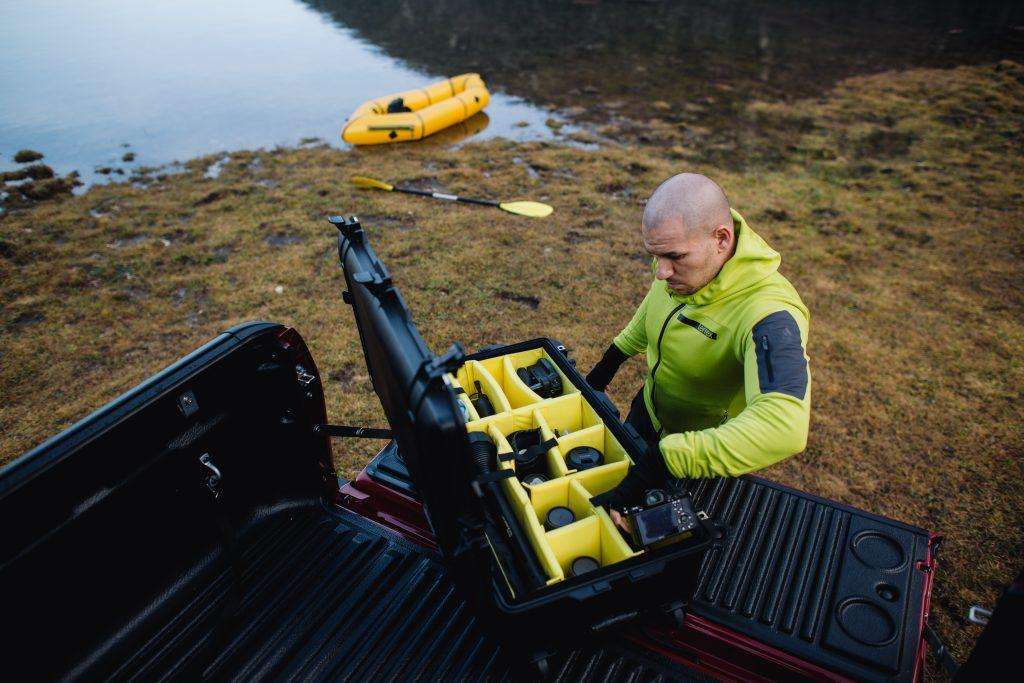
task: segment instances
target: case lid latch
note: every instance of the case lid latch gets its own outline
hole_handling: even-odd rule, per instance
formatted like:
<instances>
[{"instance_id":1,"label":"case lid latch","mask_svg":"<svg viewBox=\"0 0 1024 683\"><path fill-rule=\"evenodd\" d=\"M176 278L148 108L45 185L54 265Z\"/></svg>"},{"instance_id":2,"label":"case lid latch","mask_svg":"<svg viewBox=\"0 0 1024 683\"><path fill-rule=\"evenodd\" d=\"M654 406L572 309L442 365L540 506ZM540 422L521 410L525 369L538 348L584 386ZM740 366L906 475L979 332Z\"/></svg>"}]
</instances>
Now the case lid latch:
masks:
<instances>
[{"instance_id":1,"label":"case lid latch","mask_svg":"<svg viewBox=\"0 0 1024 683\"><path fill-rule=\"evenodd\" d=\"M452 344L444 354L424 360L413 379L409 403L410 409L408 415L409 421L414 421L417 414L428 391L432 385L446 374L456 371L465 361L465 349L457 342Z\"/></svg>"},{"instance_id":2,"label":"case lid latch","mask_svg":"<svg viewBox=\"0 0 1024 683\"><path fill-rule=\"evenodd\" d=\"M364 233L358 218L354 215L348 217L335 215L328 218L329 222L333 224L341 233L354 242L362 244Z\"/></svg>"}]
</instances>

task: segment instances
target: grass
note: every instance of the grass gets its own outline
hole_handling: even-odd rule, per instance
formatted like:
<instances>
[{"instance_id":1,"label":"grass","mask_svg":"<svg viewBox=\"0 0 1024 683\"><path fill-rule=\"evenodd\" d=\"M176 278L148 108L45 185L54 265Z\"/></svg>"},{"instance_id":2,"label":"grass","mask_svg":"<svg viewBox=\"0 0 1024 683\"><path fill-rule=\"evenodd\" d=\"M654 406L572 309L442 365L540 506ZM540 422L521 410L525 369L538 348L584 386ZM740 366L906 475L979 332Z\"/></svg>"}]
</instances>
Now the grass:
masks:
<instances>
[{"instance_id":1,"label":"grass","mask_svg":"<svg viewBox=\"0 0 1024 683\"><path fill-rule=\"evenodd\" d=\"M638 231L642 202L662 179L683 169L705 172L720 182L752 226L783 254L783 268L812 311L810 352L815 391L810 440L806 452L764 472L777 481L947 534L932 608L956 655L964 658L979 630L961 621L971 603L990 604L1019 567L1024 523L1024 488L1021 484L1024 312L1022 293L1024 68L1006 61L994 65L888 73L842 81L827 97L784 104L750 103L743 135L714 138L655 119L620 132L631 142L586 149L562 144L492 141L453 149L429 144L340 151L323 147L233 153L217 179L204 178L204 169L224 155L190 161L180 175L143 174L130 183L94 187L82 196L51 200L0 217L2 461L16 456L238 321L260 318L290 323L303 334L320 366L332 421L383 426L382 412L369 384L350 310L341 301L342 282L328 213L357 213L403 292L425 337L436 351L457 339L470 348L546 335L565 341L586 370L629 317L649 283ZM346 179L356 173L474 196L539 199L557 207L551 219L530 220L489 209L352 189ZM335 458L341 475L352 477L373 455L371 443L339 443ZM640 361L622 369L611 394L622 408L643 375Z\"/></svg>"}]
</instances>

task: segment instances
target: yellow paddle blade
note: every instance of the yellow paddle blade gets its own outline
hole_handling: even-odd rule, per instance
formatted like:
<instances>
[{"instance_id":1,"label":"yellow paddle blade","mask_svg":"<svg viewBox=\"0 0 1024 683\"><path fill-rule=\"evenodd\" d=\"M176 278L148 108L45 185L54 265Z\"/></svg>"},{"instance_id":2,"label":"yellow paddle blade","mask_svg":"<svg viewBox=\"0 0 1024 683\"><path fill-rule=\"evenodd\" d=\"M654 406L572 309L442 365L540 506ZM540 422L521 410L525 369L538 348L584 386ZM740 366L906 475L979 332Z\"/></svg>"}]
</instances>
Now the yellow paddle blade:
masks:
<instances>
[{"instance_id":1,"label":"yellow paddle blade","mask_svg":"<svg viewBox=\"0 0 1024 683\"><path fill-rule=\"evenodd\" d=\"M550 215L553 211L552 207L542 203L530 201L518 201L514 202L508 202L500 203L500 208L511 213L531 217L542 218Z\"/></svg>"},{"instance_id":2,"label":"yellow paddle blade","mask_svg":"<svg viewBox=\"0 0 1024 683\"><path fill-rule=\"evenodd\" d=\"M357 186L366 189L379 189L387 191L393 191L393 186L384 182L367 177L361 176L351 176L351 182Z\"/></svg>"}]
</instances>

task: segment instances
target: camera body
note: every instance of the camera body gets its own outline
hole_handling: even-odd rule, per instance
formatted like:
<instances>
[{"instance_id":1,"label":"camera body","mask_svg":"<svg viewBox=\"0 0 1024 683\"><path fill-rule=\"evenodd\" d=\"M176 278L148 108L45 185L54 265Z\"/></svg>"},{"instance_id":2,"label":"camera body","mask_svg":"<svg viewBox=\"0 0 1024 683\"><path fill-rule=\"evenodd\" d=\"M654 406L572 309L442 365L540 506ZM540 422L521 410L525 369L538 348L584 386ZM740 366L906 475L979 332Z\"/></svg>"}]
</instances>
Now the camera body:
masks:
<instances>
[{"instance_id":1,"label":"camera body","mask_svg":"<svg viewBox=\"0 0 1024 683\"><path fill-rule=\"evenodd\" d=\"M627 508L624 512L629 525L631 541L636 549L671 543L691 536L700 523L688 493L667 493L657 488L644 493L643 505Z\"/></svg>"},{"instance_id":2,"label":"camera body","mask_svg":"<svg viewBox=\"0 0 1024 683\"><path fill-rule=\"evenodd\" d=\"M552 398L562 395L563 389L561 377L551 361L541 357L535 364L517 369L516 373L520 380L534 392L543 398Z\"/></svg>"}]
</instances>

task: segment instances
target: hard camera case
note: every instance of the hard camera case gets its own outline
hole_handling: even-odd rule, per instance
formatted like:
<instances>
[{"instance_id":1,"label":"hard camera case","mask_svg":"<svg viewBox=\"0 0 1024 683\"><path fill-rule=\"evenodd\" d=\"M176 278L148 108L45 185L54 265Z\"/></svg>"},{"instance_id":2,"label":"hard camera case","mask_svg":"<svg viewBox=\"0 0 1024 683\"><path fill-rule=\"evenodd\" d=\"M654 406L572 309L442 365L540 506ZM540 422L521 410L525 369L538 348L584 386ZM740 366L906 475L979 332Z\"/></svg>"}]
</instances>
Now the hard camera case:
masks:
<instances>
[{"instance_id":1,"label":"hard camera case","mask_svg":"<svg viewBox=\"0 0 1024 683\"><path fill-rule=\"evenodd\" d=\"M356 218L331 217L339 232L338 251L347 287L342 299L352 306L369 373L409 472L421 495L440 550L459 590L476 610L481 623L500 638L506 652L542 666L547 655L615 625L649 613L665 613L680 621L693 591L703 555L714 541L711 525L704 524L686 541L638 552L629 547L604 510L589 505L588 499L615 486L646 445L629 425L622 424L613 403L586 383L560 344L546 337L467 354L456 344L440 356L432 354L419 333L410 312ZM495 472L483 475L474 468L470 432L488 433L499 452L509 453L508 434L519 429L539 429L552 446L547 453L550 481L525 487L514 476L514 464L503 461ZM563 395L547 400L531 392L514 371L542 358L552 361L562 379ZM563 456L574 445L595 446L604 453L603 465L584 471L569 470ZM569 526L547 532L539 521L552 505L569 506L578 518ZM576 554L591 555L601 567L574 578L567 567ZM467 395L478 390L487 395L496 413L485 417L478 415ZM543 585L523 586L524 563L542 571ZM524 559L523 543L534 553Z\"/></svg>"}]
</instances>

